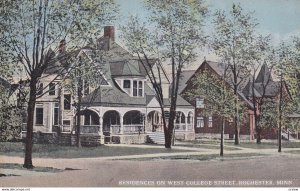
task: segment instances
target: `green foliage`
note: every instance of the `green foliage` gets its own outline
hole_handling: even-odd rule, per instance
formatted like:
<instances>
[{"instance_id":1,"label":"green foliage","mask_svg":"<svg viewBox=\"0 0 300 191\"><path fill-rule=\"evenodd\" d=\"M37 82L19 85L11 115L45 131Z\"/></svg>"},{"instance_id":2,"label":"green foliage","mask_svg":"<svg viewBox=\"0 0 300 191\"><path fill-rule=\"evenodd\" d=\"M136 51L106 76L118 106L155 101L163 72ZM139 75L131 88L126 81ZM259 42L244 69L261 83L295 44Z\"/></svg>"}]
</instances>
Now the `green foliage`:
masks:
<instances>
[{"instance_id":1,"label":"green foliage","mask_svg":"<svg viewBox=\"0 0 300 191\"><path fill-rule=\"evenodd\" d=\"M205 37L202 30L204 19L207 13L207 9L203 1L184 1L180 0L164 1L145 0L145 8L148 14L148 20L143 23L136 17L131 17L127 25L122 28L123 36L126 46L134 53L143 55L146 52L148 57L154 56L162 61L169 60L173 58L177 61L173 64L180 68L185 65L195 57L195 49L202 46L205 41Z\"/></svg>"},{"instance_id":2,"label":"green foliage","mask_svg":"<svg viewBox=\"0 0 300 191\"><path fill-rule=\"evenodd\" d=\"M20 114L21 110L17 108L14 104L10 102L10 97L9 99L10 94L9 90L5 88L0 86L0 93L1 91L0 100L0 141L11 141L20 139L21 127L22 119L21 121L21 116Z\"/></svg>"},{"instance_id":3,"label":"green foliage","mask_svg":"<svg viewBox=\"0 0 300 191\"><path fill-rule=\"evenodd\" d=\"M192 82L192 89L188 91L185 95L190 99L194 99L198 97L204 98L205 102L204 115L209 116L213 114L217 114L224 117L228 119L235 117L235 99L238 99L234 93L232 88L228 84L228 83L224 81L224 78L211 73L206 69L205 69L191 80ZM242 102L238 102L239 111L245 110L245 106ZM239 114L240 119L244 116L241 114L243 113Z\"/></svg>"},{"instance_id":4,"label":"green foliage","mask_svg":"<svg viewBox=\"0 0 300 191\"><path fill-rule=\"evenodd\" d=\"M86 56L86 53L84 53L75 60L73 60L73 63L71 67L72 68L63 81L63 85L64 89L70 92L73 97L75 104L78 104L76 95L78 95L79 86L81 90L84 91L84 89L88 87L90 91L100 86L104 79L103 77L107 71L106 65L103 61L103 56L106 53L94 50L90 50L89 55L90 56ZM81 95L85 94L81 91Z\"/></svg>"}]
</instances>

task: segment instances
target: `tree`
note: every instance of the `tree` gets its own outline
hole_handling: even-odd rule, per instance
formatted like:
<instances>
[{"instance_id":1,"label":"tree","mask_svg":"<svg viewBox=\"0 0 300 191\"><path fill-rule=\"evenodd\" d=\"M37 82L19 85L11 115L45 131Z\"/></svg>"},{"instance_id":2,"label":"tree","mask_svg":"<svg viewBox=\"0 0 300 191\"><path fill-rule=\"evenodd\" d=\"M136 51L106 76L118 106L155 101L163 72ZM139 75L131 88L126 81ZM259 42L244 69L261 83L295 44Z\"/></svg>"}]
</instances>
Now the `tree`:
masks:
<instances>
[{"instance_id":1,"label":"tree","mask_svg":"<svg viewBox=\"0 0 300 191\"><path fill-rule=\"evenodd\" d=\"M250 69L249 69L256 55L257 49L255 41L256 41L255 29L257 24L251 13L245 13L241 6L233 4L232 9L228 15L224 11L218 10L215 15L214 26L215 28L214 33L212 36L212 42L211 44L217 56L219 56L222 62L229 66L229 70L231 71L232 75L232 83L235 96L236 99L234 104L235 106L235 115L234 119L235 135L235 144L239 144L239 121L238 117L240 112L238 106L238 92L241 84L245 78L249 77Z\"/></svg>"},{"instance_id":2,"label":"tree","mask_svg":"<svg viewBox=\"0 0 300 191\"><path fill-rule=\"evenodd\" d=\"M297 48L297 44L292 45L288 45L282 41L278 48L274 51L273 56L275 68L275 72L280 79L279 95L277 103L277 112L275 112L275 118L277 123L278 131L278 152L281 152L282 148L282 130L284 126L287 130L287 125L291 123L291 115L299 112L299 86L298 82L297 71L299 71L299 66L298 60L299 62L299 56Z\"/></svg>"},{"instance_id":3,"label":"tree","mask_svg":"<svg viewBox=\"0 0 300 191\"><path fill-rule=\"evenodd\" d=\"M87 57L84 49L76 61L72 66L73 69L67 74L61 85L65 88L64 89L70 92L74 101L75 108L76 126L75 130L76 138L76 143L77 147L81 147L80 139L81 125L80 115L81 107L81 101L83 96L88 94L92 88L93 90L100 85L103 79L103 74L106 72L103 66L103 58L102 58L105 54L101 51L89 50L89 56ZM93 101L92 99L89 101Z\"/></svg>"},{"instance_id":4,"label":"tree","mask_svg":"<svg viewBox=\"0 0 300 191\"><path fill-rule=\"evenodd\" d=\"M80 1L74 0L59 1L51 0L13 0L11 1L1 0L1 24L2 34L0 43L0 47L5 47L5 55L2 54L2 59L6 59L16 64L16 60L20 63L24 69L29 80L29 87L30 91L29 96L27 112L27 127L24 166L26 168L33 168L32 161L32 152L33 120L36 99L40 97L37 94L38 85L44 76L46 70L55 66L55 63L62 63L67 59L75 55L77 49L81 47L87 39L100 35L101 25L115 17L116 9L114 1L106 0L92 1L94 0L84 0ZM64 53L65 47L62 43L60 47L56 46L63 39L68 45L68 53ZM63 72L58 70L56 79ZM45 85L42 89L46 89L49 85Z\"/></svg>"},{"instance_id":5,"label":"tree","mask_svg":"<svg viewBox=\"0 0 300 191\"><path fill-rule=\"evenodd\" d=\"M129 50L139 58L146 70L149 79L154 89L156 97L160 105L163 122L165 138L165 147L170 149L173 135L174 123L176 116L176 105L178 93L178 86L182 69L187 66L193 61L197 47L202 46L205 41L202 31L203 19L206 14L207 10L202 1L171 0L165 1L145 0L145 7L149 12L149 16L146 23L142 23L136 18L132 17L123 29L123 35L125 43ZM162 71L161 67L153 68L153 58L156 59L158 66L161 66L163 62L169 63L171 70L171 79L172 83L170 89L170 94L169 98L171 107L170 105L168 124L166 122L163 87L161 81L161 75Z\"/></svg>"},{"instance_id":6,"label":"tree","mask_svg":"<svg viewBox=\"0 0 300 191\"><path fill-rule=\"evenodd\" d=\"M248 61L251 62L252 74L252 79L250 79L251 85L251 99L253 106L253 110L255 119L255 123L256 139L257 144L261 144L261 133L264 127L266 127L266 123L271 122L270 119L265 120L264 117L269 115L273 108L270 101L268 101L267 89L271 84L273 80L272 75L273 63L271 59L271 54L270 37L268 36L265 37L259 34L255 40L254 45L254 49L256 46L255 52L251 53L253 54L252 59ZM260 72L257 76L258 69L260 69ZM257 87L260 90L257 93ZM270 106L272 107L265 107Z\"/></svg>"},{"instance_id":7,"label":"tree","mask_svg":"<svg viewBox=\"0 0 300 191\"><path fill-rule=\"evenodd\" d=\"M3 80L0 76L0 93L1 91L0 98L0 141L11 141L18 140L20 136L21 130L21 122L22 122L20 117L21 109L18 108L15 101L12 97L13 91L15 90L7 81L5 85L2 81Z\"/></svg>"},{"instance_id":8,"label":"tree","mask_svg":"<svg viewBox=\"0 0 300 191\"><path fill-rule=\"evenodd\" d=\"M234 105L235 101L235 96L232 87L229 82L231 77L228 72L230 72L229 67L224 64L220 63L224 69L221 76L216 75L215 73L208 70L207 68L203 67L201 73L196 74L191 80L192 82L192 88L188 92L184 93L187 98L192 100L200 96L204 98L205 105L204 110L204 116L211 116L214 114L220 116L222 121L220 129L221 138L220 147L220 156L223 156L224 152L224 136L225 120L229 121L231 119L235 116L235 109ZM244 103L238 98L238 105L241 110L245 109ZM244 118L241 114L240 118Z\"/></svg>"}]
</instances>

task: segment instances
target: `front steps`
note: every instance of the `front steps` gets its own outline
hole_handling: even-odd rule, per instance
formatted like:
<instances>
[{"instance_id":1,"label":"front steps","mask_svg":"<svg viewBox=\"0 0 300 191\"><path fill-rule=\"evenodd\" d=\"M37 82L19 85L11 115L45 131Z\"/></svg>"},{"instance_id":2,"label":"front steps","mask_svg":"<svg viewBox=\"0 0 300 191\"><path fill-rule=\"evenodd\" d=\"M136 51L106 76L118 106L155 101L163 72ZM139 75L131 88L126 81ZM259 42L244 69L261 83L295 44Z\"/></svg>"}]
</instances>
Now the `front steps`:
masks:
<instances>
[{"instance_id":1,"label":"front steps","mask_svg":"<svg viewBox=\"0 0 300 191\"><path fill-rule=\"evenodd\" d=\"M147 135L147 142L157 144L165 144L165 141L164 132L148 132L146 133Z\"/></svg>"}]
</instances>

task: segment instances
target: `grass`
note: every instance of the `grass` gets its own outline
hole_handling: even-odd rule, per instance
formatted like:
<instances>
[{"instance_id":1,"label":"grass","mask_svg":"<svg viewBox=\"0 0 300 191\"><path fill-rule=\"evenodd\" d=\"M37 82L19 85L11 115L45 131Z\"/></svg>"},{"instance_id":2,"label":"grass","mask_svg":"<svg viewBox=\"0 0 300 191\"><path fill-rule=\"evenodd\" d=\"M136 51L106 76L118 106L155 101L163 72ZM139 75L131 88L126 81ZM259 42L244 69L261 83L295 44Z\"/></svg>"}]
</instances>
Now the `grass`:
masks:
<instances>
[{"instance_id":1,"label":"grass","mask_svg":"<svg viewBox=\"0 0 300 191\"><path fill-rule=\"evenodd\" d=\"M265 154L255 153L245 153L243 154L224 154L224 156L223 157L219 157L221 156L217 154L203 155L181 155L173 156L155 157L147 158L143 158L125 159L128 160L136 160L140 161L157 160L195 160L204 161L218 159L222 159L220 160L227 159L242 159L251 157L266 156ZM122 158L121 160L123 160Z\"/></svg>"},{"instance_id":2,"label":"grass","mask_svg":"<svg viewBox=\"0 0 300 191\"><path fill-rule=\"evenodd\" d=\"M192 152L189 150L170 149L160 148L147 148L125 147L120 146L118 147L111 147L103 145L96 147L84 147L80 148L68 146L62 146L51 144L33 144L33 157L42 158L84 158L99 157L114 156L137 155L157 153L163 153L186 152ZM0 142L0 155L19 156L24 156L24 143Z\"/></svg>"},{"instance_id":3,"label":"grass","mask_svg":"<svg viewBox=\"0 0 300 191\"><path fill-rule=\"evenodd\" d=\"M242 142L238 145L233 145L235 144L231 141L232 142L225 142L224 149L231 150L239 149L239 147L241 148L245 147L244 148L263 149L274 149L278 148L278 146L277 142L264 142L263 139L261 144L257 144L256 142ZM213 146L211 148L214 146L218 148L219 148L219 140L205 140L197 139L199 140L190 141L191 145L199 145L196 147L207 148L211 147L209 145ZM282 144L282 148L300 148L300 143L298 142L287 142L283 141ZM229 146L231 147L226 147Z\"/></svg>"},{"instance_id":4,"label":"grass","mask_svg":"<svg viewBox=\"0 0 300 191\"><path fill-rule=\"evenodd\" d=\"M262 142L261 144L253 143L241 143L240 145L236 145L238 146L247 148L260 149L274 149L278 148L278 144L275 142ZM282 142L282 148L300 148L300 143L298 142Z\"/></svg>"},{"instance_id":5,"label":"grass","mask_svg":"<svg viewBox=\"0 0 300 191\"><path fill-rule=\"evenodd\" d=\"M300 150L284 151L283 149L283 152L287 153L296 154L300 154Z\"/></svg>"},{"instance_id":6,"label":"grass","mask_svg":"<svg viewBox=\"0 0 300 191\"><path fill-rule=\"evenodd\" d=\"M177 146L190 147L196 148L211 149L220 149L220 145L219 143L214 145L208 144L181 144ZM241 149L233 147L227 147L225 144L224 146L224 150L241 150Z\"/></svg>"}]
</instances>

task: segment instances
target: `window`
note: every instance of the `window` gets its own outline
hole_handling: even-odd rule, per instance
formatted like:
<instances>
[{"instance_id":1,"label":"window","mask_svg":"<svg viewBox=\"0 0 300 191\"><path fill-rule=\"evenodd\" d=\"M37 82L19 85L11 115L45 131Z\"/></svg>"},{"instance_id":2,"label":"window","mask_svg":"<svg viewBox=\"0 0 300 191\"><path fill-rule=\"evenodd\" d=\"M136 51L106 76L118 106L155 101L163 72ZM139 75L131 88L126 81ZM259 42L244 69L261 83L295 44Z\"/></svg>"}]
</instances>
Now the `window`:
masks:
<instances>
[{"instance_id":1,"label":"window","mask_svg":"<svg viewBox=\"0 0 300 191\"><path fill-rule=\"evenodd\" d=\"M71 95L69 94L65 94L64 97L64 109L66 110L70 110L71 108Z\"/></svg>"},{"instance_id":2,"label":"window","mask_svg":"<svg viewBox=\"0 0 300 191\"><path fill-rule=\"evenodd\" d=\"M199 128L203 128L204 126L204 118L202 117L197 117L197 127Z\"/></svg>"},{"instance_id":3,"label":"window","mask_svg":"<svg viewBox=\"0 0 300 191\"><path fill-rule=\"evenodd\" d=\"M84 125L91 125L91 115L87 114L85 114L84 117Z\"/></svg>"},{"instance_id":4,"label":"window","mask_svg":"<svg viewBox=\"0 0 300 191\"><path fill-rule=\"evenodd\" d=\"M49 86L49 95L55 95L55 83L50 83Z\"/></svg>"},{"instance_id":5,"label":"window","mask_svg":"<svg viewBox=\"0 0 300 191\"><path fill-rule=\"evenodd\" d=\"M43 108L42 107L40 108L36 108L36 117L35 124L38 125L43 125Z\"/></svg>"},{"instance_id":6,"label":"window","mask_svg":"<svg viewBox=\"0 0 300 191\"><path fill-rule=\"evenodd\" d=\"M56 102L54 106L53 117L53 125L58 125L59 121L59 104L57 103Z\"/></svg>"},{"instance_id":7,"label":"window","mask_svg":"<svg viewBox=\"0 0 300 191\"><path fill-rule=\"evenodd\" d=\"M138 86L137 81L133 81L133 96L137 96L137 92L138 88L137 86L137 84Z\"/></svg>"},{"instance_id":8,"label":"window","mask_svg":"<svg viewBox=\"0 0 300 191\"><path fill-rule=\"evenodd\" d=\"M83 89L84 95L88 95L90 92L89 85L86 80L84 83Z\"/></svg>"},{"instance_id":9,"label":"window","mask_svg":"<svg viewBox=\"0 0 300 191\"><path fill-rule=\"evenodd\" d=\"M208 127L212 127L213 125L213 121L212 116L209 116L208 119Z\"/></svg>"},{"instance_id":10,"label":"window","mask_svg":"<svg viewBox=\"0 0 300 191\"><path fill-rule=\"evenodd\" d=\"M138 94L141 98L143 95L143 82L141 81L139 81Z\"/></svg>"},{"instance_id":11,"label":"window","mask_svg":"<svg viewBox=\"0 0 300 191\"><path fill-rule=\"evenodd\" d=\"M204 99L202 98L196 98L196 108L204 108Z\"/></svg>"},{"instance_id":12,"label":"window","mask_svg":"<svg viewBox=\"0 0 300 191\"><path fill-rule=\"evenodd\" d=\"M123 88L130 88L130 80L124 80Z\"/></svg>"},{"instance_id":13,"label":"window","mask_svg":"<svg viewBox=\"0 0 300 191\"><path fill-rule=\"evenodd\" d=\"M62 132L70 132L71 130L71 125L69 124L71 124L70 120L63 120L63 127Z\"/></svg>"},{"instance_id":14,"label":"window","mask_svg":"<svg viewBox=\"0 0 300 191\"><path fill-rule=\"evenodd\" d=\"M37 95L41 95L43 92L43 83L40 83L38 86L37 91Z\"/></svg>"},{"instance_id":15,"label":"window","mask_svg":"<svg viewBox=\"0 0 300 191\"><path fill-rule=\"evenodd\" d=\"M66 126L70 126L70 120L63 120L63 125Z\"/></svg>"}]
</instances>

